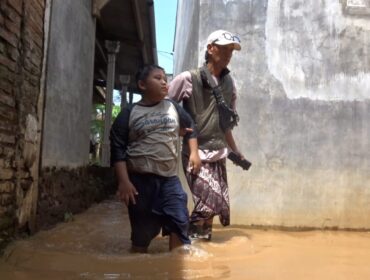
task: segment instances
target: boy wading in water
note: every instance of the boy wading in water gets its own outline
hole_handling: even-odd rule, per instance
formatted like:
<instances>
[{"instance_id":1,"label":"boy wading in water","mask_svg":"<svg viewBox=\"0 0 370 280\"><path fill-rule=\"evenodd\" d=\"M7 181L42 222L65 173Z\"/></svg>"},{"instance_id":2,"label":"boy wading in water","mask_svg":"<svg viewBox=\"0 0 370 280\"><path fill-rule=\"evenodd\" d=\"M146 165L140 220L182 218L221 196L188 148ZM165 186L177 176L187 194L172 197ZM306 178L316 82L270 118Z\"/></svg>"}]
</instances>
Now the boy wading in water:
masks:
<instances>
[{"instance_id":1,"label":"boy wading in water","mask_svg":"<svg viewBox=\"0 0 370 280\"><path fill-rule=\"evenodd\" d=\"M155 65L149 65L142 68L136 75L137 84L143 95L141 101L123 109L113 123L110 136L111 144L111 162L114 167L118 181L118 197L127 205L131 227L132 252L146 252L150 243L162 230L162 235L169 235L169 246L170 250L185 244L191 244L187 235L189 218L187 207L187 196L177 175L177 141L182 130L190 151L189 166L195 173L199 171L200 161L194 123L190 116L179 106L174 102L166 98L168 91L167 79L163 68Z\"/></svg>"}]
</instances>

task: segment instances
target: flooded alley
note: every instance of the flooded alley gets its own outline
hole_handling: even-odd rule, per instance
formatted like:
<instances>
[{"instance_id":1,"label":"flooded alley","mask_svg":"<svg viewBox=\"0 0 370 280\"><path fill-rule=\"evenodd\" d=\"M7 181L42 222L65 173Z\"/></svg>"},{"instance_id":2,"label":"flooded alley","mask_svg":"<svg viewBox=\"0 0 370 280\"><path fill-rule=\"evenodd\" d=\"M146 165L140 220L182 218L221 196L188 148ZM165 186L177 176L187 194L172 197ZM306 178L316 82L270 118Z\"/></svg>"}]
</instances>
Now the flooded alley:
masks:
<instances>
[{"instance_id":1,"label":"flooded alley","mask_svg":"<svg viewBox=\"0 0 370 280\"><path fill-rule=\"evenodd\" d=\"M20 240L10 245L0 262L0 279L26 279L30 280L51 279L287 279L333 279L337 280L348 279L370 279L370 232L321 231L287 232L271 230L261 230L233 227L224 228L216 227L212 242L197 242L187 249L170 253L167 250L168 243L166 238L158 237L152 242L149 254L130 254L129 225L128 217L122 204L114 200L107 200L90 208L84 213L74 216L70 222L60 224L50 230L40 232L26 240Z\"/></svg>"},{"instance_id":2,"label":"flooded alley","mask_svg":"<svg viewBox=\"0 0 370 280\"><path fill-rule=\"evenodd\" d=\"M293 0L170 0L63 0L1 0L0 9L0 252L0 280L87 279L144 279L351 280L370 280L370 0L329 0L315 1ZM110 128L121 109L131 106L142 97L142 89L136 81L138 70L144 65L158 64L165 69L168 84L183 76L181 96L188 98L187 105L201 121L196 129L220 137L215 143L212 138L202 152L218 161L219 147L226 153L226 138L217 127L220 117L216 98L206 84L192 76L213 60L207 49L226 41L233 41L234 48L225 62L216 74L221 90L239 122L232 132L236 147L253 165L247 172L227 159L228 200L231 208L231 227L215 226L211 242L195 242L190 246L168 253L168 239L158 236L152 243L147 254L130 254L130 228L126 207L111 197L118 188L110 160ZM208 96L198 99L205 109L195 109L198 93L205 88ZM216 30L222 31L214 41L207 38ZM313 227L319 230L294 231ZM166 65L160 59L166 57L170 63ZM15 237L28 236L10 243ZM208 119L215 129L208 129ZM290 230L282 231L270 229L285 228ZM329 231L328 228L350 231ZM172 15L173 23L166 22Z\"/></svg>"}]
</instances>

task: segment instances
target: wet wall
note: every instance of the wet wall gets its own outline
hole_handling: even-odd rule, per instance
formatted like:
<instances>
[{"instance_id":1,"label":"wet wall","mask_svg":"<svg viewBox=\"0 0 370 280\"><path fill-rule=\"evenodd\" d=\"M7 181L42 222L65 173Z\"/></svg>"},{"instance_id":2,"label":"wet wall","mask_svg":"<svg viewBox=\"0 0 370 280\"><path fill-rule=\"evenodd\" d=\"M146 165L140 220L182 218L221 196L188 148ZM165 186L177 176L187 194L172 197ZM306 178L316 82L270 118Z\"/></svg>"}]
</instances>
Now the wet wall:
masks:
<instances>
[{"instance_id":1,"label":"wet wall","mask_svg":"<svg viewBox=\"0 0 370 280\"><path fill-rule=\"evenodd\" d=\"M68 0L64 1L52 1L50 18L49 43L47 58L46 92L42 152L42 166L71 167L78 167L88 164L90 124L91 116L94 60L95 30L95 20L92 15L92 1L88 0L79 1Z\"/></svg>"},{"instance_id":2,"label":"wet wall","mask_svg":"<svg viewBox=\"0 0 370 280\"><path fill-rule=\"evenodd\" d=\"M322 1L284 0L277 1L247 0L232 1L222 0L179 1L175 45L175 74L204 62L204 45L208 34L217 29L226 29L239 34L242 41L242 50L234 54L230 67L238 90L238 110L240 117L240 124L234 131L238 144L246 157L253 162L252 168L246 172L228 162L231 203L231 222L235 224L298 228L333 228L370 229L370 223L370 112L370 17L368 3L364 1L346 1L326 0Z\"/></svg>"}]
</instances>

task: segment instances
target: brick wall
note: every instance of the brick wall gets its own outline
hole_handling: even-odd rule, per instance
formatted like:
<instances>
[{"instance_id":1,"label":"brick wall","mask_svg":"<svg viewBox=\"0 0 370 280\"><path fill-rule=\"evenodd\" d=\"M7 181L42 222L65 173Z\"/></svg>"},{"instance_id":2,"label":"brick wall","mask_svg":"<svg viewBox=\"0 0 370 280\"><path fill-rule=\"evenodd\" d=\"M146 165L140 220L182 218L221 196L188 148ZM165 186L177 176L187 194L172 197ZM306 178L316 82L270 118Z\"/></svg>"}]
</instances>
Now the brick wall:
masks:
<instances>
[{"instance_id":1,"label":"brick wall","mask_svg":"<svg viewBox=\"0 0 370 280\"><path fill-rule=\"evenodd\" d=\"M36 178L38 171L38 160L39 138L37 134L40 128L38 112L38 104L40 92L40 81L42 65L44 29L44 16L45 0L1 0L0 5L0 245L19 230L29 228L35 215L35 209L31 206L36 203L37 193Z\"/></svg>"}]
</instances>

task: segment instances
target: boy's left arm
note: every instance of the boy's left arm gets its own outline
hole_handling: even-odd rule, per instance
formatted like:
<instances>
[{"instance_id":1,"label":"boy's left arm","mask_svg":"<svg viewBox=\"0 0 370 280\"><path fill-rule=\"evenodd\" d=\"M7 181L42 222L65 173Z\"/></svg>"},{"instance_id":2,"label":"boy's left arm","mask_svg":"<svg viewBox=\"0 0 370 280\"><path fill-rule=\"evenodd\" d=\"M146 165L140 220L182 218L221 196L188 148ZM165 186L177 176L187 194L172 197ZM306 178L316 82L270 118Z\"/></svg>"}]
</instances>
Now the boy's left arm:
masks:
<instances>
[{"instance_id":1,"label":"boy's left arm","mask_svg":"<svg viewBox=\"0 0 370 280\"><path fill-rule=\"evenodd\" d=\"M190 138L189 140L188 138L189 152L190 150L189 161L189 165L188 167L191 171L191 173L195 174L199 173L201 165L201 162L198 151L198 145L197 138Z\"/></svg>"},{"instance_id":2,"label":"boy's left arm","mask_svg":"<svg viewBox=\"0 0 370 280\"><path fill-rule=\"evenodd\" d=\"M200 170L201 162L198 151L197 133L194 122L190 115L179 105L175 102L171 101L175 106L177 110L179 116L180 122L180 134L184 134L183 137L187 140L190 152L189 157L189 166L188 166L193 174L197 174Z\"/></svg>"},{"instance_id":3,"label":"boy's left arm","mask_svg":"<svg viewBox=\"0 0 370 280\"><path fill-rule=\"evenodd\" d=\"M168 99L175 107L179 117L180 135L181 136L185 137L187 139L191 138L195 138L197 137L197 133L196 129L195 124L192 118L184 109L182 109L184 108L174 101L170 99Z\"/></svg>"}]
</instances>

